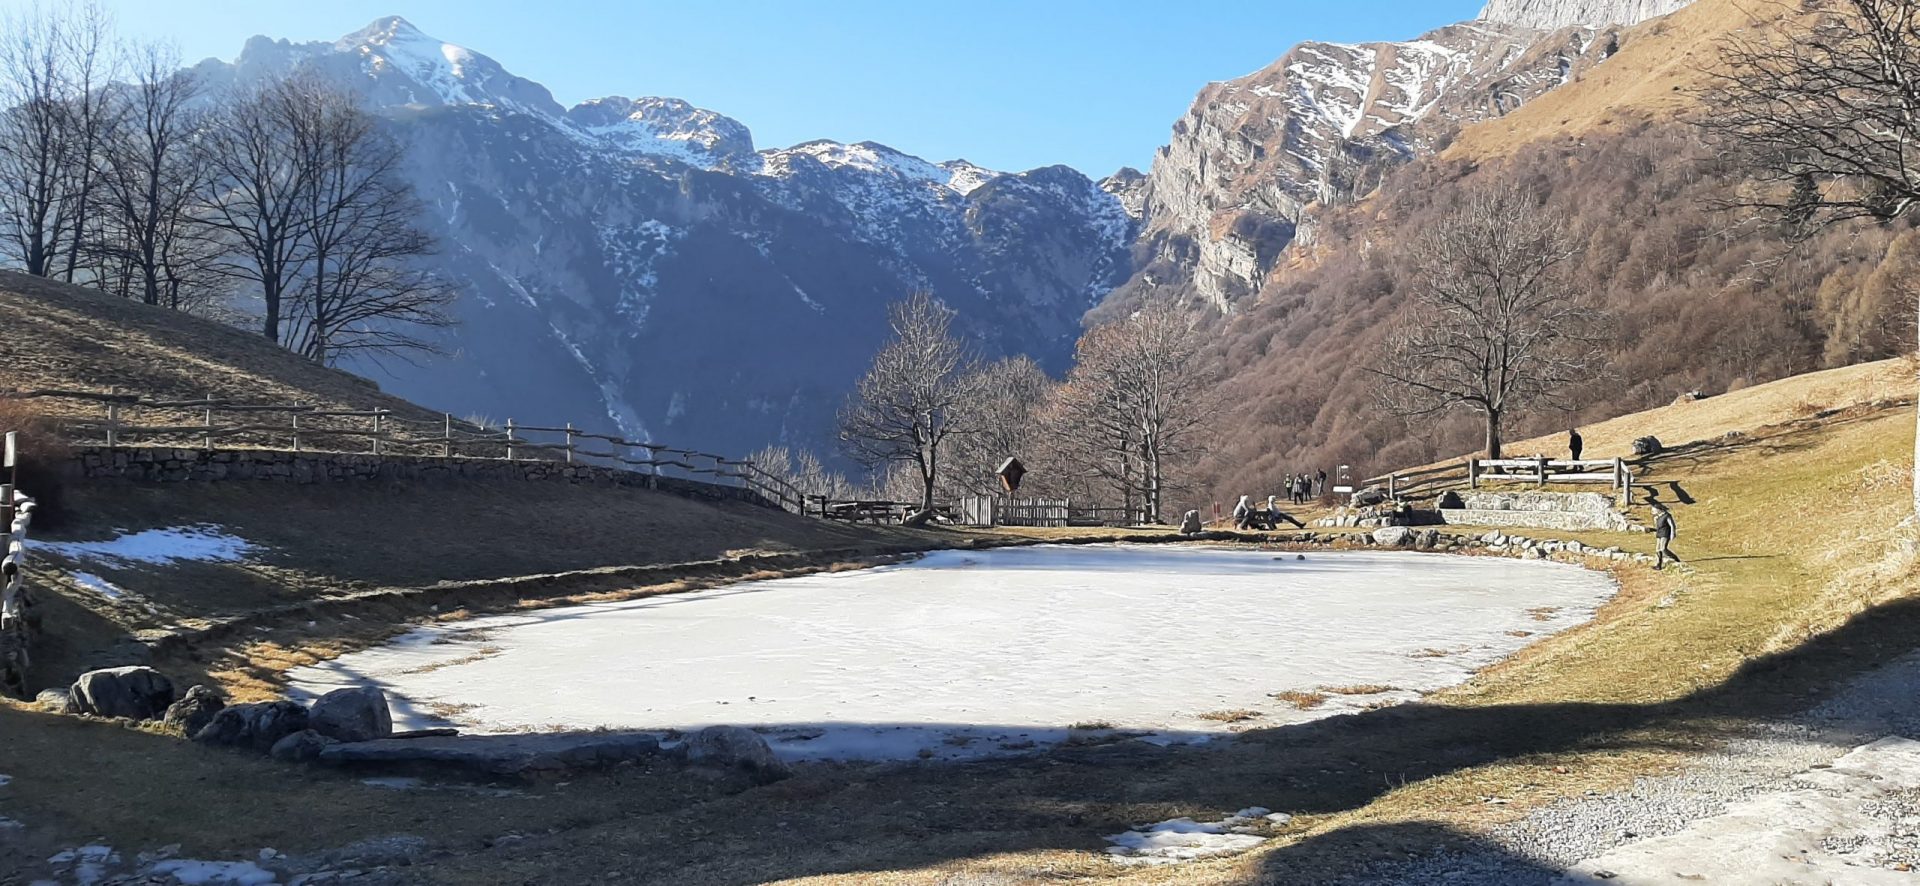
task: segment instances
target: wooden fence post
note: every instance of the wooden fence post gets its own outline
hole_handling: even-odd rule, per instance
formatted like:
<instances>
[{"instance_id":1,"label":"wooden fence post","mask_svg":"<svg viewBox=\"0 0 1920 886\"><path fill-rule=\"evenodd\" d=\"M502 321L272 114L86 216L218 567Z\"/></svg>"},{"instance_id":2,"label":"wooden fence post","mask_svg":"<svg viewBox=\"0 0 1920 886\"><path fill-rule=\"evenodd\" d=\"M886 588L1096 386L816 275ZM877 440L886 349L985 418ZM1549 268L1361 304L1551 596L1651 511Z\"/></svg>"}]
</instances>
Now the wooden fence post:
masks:
<instances>
[{"instance_id":1,"label":"wooden fence post","mask_svg":"<svg viewBox=\"0 0 1920 886\"><path fill-rule=\"evenodd\" d=\"M1547 460L1545 456L1541 456L1536 458L1536 464L1537 484L1542 487L1546 486L1547 480Z\"/></svg>"},{"instance_id":2,"label":"wooden fence post","mask_svg":"<svg viewBox=\"0 0 1920 886\"><path fill-rule=\"evenodd\" d=\"M1393 500L1397 499L1397 474L1390 474L1388 477L1388 490L1389 500Z\"/></svg>"},{"instance_id":3,"label":"wooden fence post","mask_svg":"<svg viewBox=\"0 0 1920 886\"><path fill-rule=\"evenodd\" d=\"M213 426L213 392L208 392L206 399L208 404L204 413L203 422L204 429L203 440L204 448L210 452L214 447L211 433Z\"/></svg>"},{"instance_id":4,"label":"wooden fence post","mask_svg":"<svg viewBox=\"0 0 1920 886\"><path fill-rule=\"evenodd\" d=\"M443 457L451 458L452 454L452 433L451 418L450 413L443 413Z\"/></svg>"},{"instance_id":5,"label":"wooden fence post","mask_svg":"<svg viewBox=\"0 0 1920 886\"><path fill-rule=\"evenodd\" d=\"M109 400L106 405L106 427L105 431L107 448L111 450L116 445L117 429L119 414L118 403L114 400ZM118 387L110 387L109 395L117 395Z\"/></svg>"},{"instance_id":6,"label":"wooden fence post","mask_svg":"<svg viewBox=\"0 0 1920 886\"><path fill-rule=\"evenodd\" d=\"M301 448L300 441L300 436L299 411L291 413L292 419L291 425L292 429L292 451L298 452ZM303 405L299 400L294 403L296 408Z\"/></svg>"},{"instance_id":7,"label":"wooden fence post","mask_svg":"<svg viewBox=\"0 0 1920 886\"><path fill-rule=\"evenodd\" d=\"M383 411L376 407L373 417L372 453L377 456L381 453L381 437L384 428Z\"/></svg>"},{"instance_id":8,"label":"wooden fence post","mask_svg":"<svg viewBox=\"0 0 1920 886\"><path fill-rule=\"evenodd\" d=\"M1479 476L1478 471L1478 459L1470 457L1467 460L1467 469L1470 489L1477 489Z\"/></svg>"},{"instance_id":9,"label":"wooden fence post","mask_svg":"<svg viewBox=\"0 0 1920 886\"><path fill-rule=\"evenodd\" d=\"M506 459L510 461L514 459L515 455L514 448L514 421L509 417L506 422Z\"/></svg>"},{"instance_id":10,"label":"wooden fence post","mask_svg":"<svg viewBox=\"0 0 1920 886\"><path fill-rule=\"evenodd\" d=\"M571 422L567 422L565 426L565 440L566 444L565 455L565 459L567 463L571 464L575 461L574 440L574 429Z\"/></svg>"}]
</instances>

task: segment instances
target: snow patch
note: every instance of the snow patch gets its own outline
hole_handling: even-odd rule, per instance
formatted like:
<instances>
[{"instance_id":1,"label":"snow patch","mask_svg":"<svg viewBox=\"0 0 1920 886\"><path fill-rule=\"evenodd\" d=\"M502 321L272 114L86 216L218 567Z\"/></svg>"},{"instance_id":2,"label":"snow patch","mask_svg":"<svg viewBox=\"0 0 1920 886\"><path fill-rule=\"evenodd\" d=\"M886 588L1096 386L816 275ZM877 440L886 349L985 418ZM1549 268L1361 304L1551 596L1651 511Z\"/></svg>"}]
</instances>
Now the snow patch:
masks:
<instances>
[{"instance_id":1,"label":"snow patch","mask_svg":"<svg viewBox=\"0 0 1920 886\"><path fill-rule=\"evenodd\" d=\"M99 594L112 600L124 599L125 591L111 582L92 573L76 572L70 577L81 587Z\"/></svg>"},{"instance_id":2,"label":"snow patch","mask_svg":"<svg viewBox=\"0 0 1920 886\"><path fill-rule=\"evenodd\" d=\"M250 861L227 862L184 859L171 859L154 864L149 870L151 874L168 876L183 886L263 886L278 882L275 874Z\"/></svg>"},{"instance_id":3,"label":"snow patch","mask_svg":"<svg viewBox=\"0 0 1920 886\"><path fill-rule=\"evenodd\" d=\"M242 538L227 533L223 527L212 523L147 530L122 535L106 541L58 542L35 540L28 543L31 547L72 559L98 562L122 567L135 564L164 565L180 562L235 562L243 560L256 550L256 546Z\"/></svg>"},{"instance_id":4,"label":"snow patch","mask_svg":"<svg viewBox=\"0 0 1920 886\"><path fill-rule=\"evenodd\" d=\"M1289 815L1273 813L1262 807L1251 807L1228 815L1216 822L1197 822L1185 816L1105 837L1111 845L1107 851L1117 862L1130 865L1161 865L1238 854L1254 848L1267 840L1266 828L1290 820Z\"/></svg>"}]
</instances>

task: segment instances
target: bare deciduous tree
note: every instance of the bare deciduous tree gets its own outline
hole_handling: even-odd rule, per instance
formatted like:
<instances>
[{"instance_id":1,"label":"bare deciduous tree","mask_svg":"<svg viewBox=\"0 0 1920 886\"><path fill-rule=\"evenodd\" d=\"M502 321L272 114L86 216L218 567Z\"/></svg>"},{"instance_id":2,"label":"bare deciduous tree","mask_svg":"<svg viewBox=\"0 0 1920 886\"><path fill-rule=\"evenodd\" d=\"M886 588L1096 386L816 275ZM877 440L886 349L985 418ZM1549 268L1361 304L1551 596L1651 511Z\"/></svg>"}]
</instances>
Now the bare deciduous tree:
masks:
<instances>
[{"instance_id":1,"label":"bare deciduous tree","mask_svg":"<svg viewBox=\"0 0 1920 886\"><path fill-rule=\"evenodd\" d=\"M263 300L262 334L312 359L326 363L352 351L394 352L429 348L412 330L449 323L443 310L454 294L448 286L420 270L414 260L433 253L434 241L414 225L418 203L398 175L403 150L351 96L313 77L298 74L231 98L202 141L211 173L204 217L238 248L220 267L231 276L257 287Z\"/></svg>"},{"instance_id":2,"label":"bare deciduous tree","mask_svg":"<svg viewBox=\"0 0 1920 886\"><path fill-rule=\"evenodd\" d=\"M1499 186L1473 193L1414 244L1408 313L1377 364L1368 368L1378 377L1377 393L1388 410L1413 420L1467 408L1484 416L1487 457L1501 458L1503 425L1512 414L1562 392L1585 379L1601 360L1599 314L1567 277L1569 262L1578 252L1559 219L1514 186Z\"/></svg>"},{"instance_id":3,"label":"bare deciduous tree","mask_svg":"<svg viewBox=\"0 0 1920 886\"><path fill-rule=\"evenodd\" d=\"M0 118L0 223L4 223L6 251L27 273L46 277L59 269L61 250L72 244L74 213L71 189L74 166L87 160L74 143L70 103L72 86L68 16L37 5L6 18L0 38Z\"/></svg>"},{"instance_id":4,"label":"bare deciduous tree","mask_svg":"<svg viewBox=\"0 0 1920 886\"><path fill-rule=\"evenodd\" d=\"M967 387L973 397L967 408L973 432L956 439L950 459L949 483L956 492L980 495L1001 491L995 471L1009 457L1021 457L1030 467L1036 463L1037 447L1041 436L1040 413L1053 384L1038 364L1027 356L1017 356L994 361L978 368Z\"/></svg>"},{"instance_id":5,"label":"bare deciduous tree","mask_svg":"<svg viewBox=\"0 0 1920 886\"><path fill-rule=\"evenodd\" d=\"M1920 0L1833 0L1804 15L1782 9L1786 27L1733 38L1723 42L1718 65L1701 97L1708 111L1701 123L1728 155L1744 163L1757 177L1742 203L1777 214L1793 236L1839 221L1864 218L1884 221L1913 214L1920 205ZM1917 437L1913 500L1920 511L1920 441Z\"/></svg>"},{"instance_id":6,"label":"bare deciduous tree","mask_svg":"<svg viewBox=\"0 0 1920 886\"><path fill-rule=\"evenodd\" d=\"M971 400L971 359L965 347L950 331L952 312L928 293L918 293L888 308L893 337L882 347L841 414L840 437L851 456L877 473L899 465L911 465L919 482L921 507L930 509L951 440L968 430L966 410Z\"/></svg>"},{"instance_id":7,"label":"bare deciduous tree","mask_svg":"<svg viewBox=\"0 0 1920 886\"><path fill-rule=\"evenodd\" d=\"M191 213L209 181L205 154L194 145L207 117L192 107L201 89L191 74L181 70L176 53L161 46L146 46L134 50L130 81L111 90L118 106L111 115L117 124L107 133L97 154L100 222L95 226L89 251L97 255L101 288L151 304L181 309L218 286L219 278L211 269L221 245Z\"/></svg>"},{"instance_id":8,"label":"bare deciduous tree","mask_svg":"<svg viewBox=\"0 0 1920 886\"><path fill-rule=\"evenodd\" d=\"M201 143L210 176L203 217L234 244L236 252L219 263L223 273L258 288L263 304L261 333L275 343L282 341L282 313L307 259L304 240L309 222L307 198L314 170L305 160L314 137L309 109L326 98L327 88L309 79L294 77L229 95Z\"/></svg>"},{"instance_id":9,"label":"bare deciduous tree","mask_svg":"<svg viewBox=\"0 0 1920 886\"><path fill-rule=\"evenodd\" d=\"M331 363L345 353L368 351L387 353L432 349L414 330L450 324L442 309L454 298L452 289L414 263L435 250L434 240L414 224L420 209L411 189L399 177L404 151L350 95L326 90L310 97L317 103L303 110L305 141L300 147L300 163L307 168L304 217L305 270L282 341L291 349L318 362Z\"/></svg>"},{"instance_id":10,"label":"bare deciduous tree","mask_svg":"<svg viewBox=\"0 0 1920 886\"><path fill-rule=\"evenodd\" d=\"M1130 511L1137 505L1145 522L1161 522L1165 495L1178 485L1173 479L1178 469L1191 463L1202 425L1214 412L1211 371L1197 358L1203 342L1196 315L1168 299L1151 299L1130 317L1098 326L1084 335L1077 348L1076 365L1061 388L1052 417L1054 431L1068 452L1078 454L1080 469L1105 477L1119 492Z\"/></svg>"}]
</instances>

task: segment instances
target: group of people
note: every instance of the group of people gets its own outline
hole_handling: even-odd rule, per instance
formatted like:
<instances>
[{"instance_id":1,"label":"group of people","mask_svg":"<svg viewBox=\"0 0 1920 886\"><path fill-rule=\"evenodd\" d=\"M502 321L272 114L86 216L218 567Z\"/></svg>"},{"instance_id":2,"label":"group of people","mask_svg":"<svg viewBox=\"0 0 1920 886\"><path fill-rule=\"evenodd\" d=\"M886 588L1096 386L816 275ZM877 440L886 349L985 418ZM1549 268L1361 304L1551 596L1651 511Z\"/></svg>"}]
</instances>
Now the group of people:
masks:
<instances>
[{"instance_id":1,"label":"group of people","mask_svg":"<svg viewBox=\"0 0 1920 886\"><path fill-rule=\"evenodd\" d=\"M1288 474L1283 481L1282 489L1293 505L1305 504L1325 494L1327 477L1325 470L1319 470L1316 474L1310 475L1306 473Z\"/></svg>"},{"instance_id":2,"label":"group of people","mask_svg":"<svg viewBox=\"0 0 1920 886\"><path fill-rule=\"evenodd\" d=\"M1277 530L1281 522L1290 523L1298 528L1306 528L1304 523L1278 507L1279 497L1271 495L1267 497L1265 508L1254 507L1250 497L1242 494L1233 511L1234 525L1237 530Z\"/></svg>"}]
</instances>

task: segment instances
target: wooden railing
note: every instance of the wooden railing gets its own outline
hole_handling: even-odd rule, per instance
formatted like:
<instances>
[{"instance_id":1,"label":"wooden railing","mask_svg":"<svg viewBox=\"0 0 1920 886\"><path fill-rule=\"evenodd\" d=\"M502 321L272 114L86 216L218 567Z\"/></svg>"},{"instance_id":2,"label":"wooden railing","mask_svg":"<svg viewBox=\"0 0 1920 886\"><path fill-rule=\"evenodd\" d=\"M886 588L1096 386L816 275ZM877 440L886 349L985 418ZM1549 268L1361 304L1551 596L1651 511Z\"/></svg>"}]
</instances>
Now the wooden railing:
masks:
<instances>
[{"instance_id":1,"label":"wooden railing","mask_svg":"<svg viewBox=\"0 0 1920 886\"><path fill-rule=\"evenodd\" d=\"M1384 486L1390 498L1397 499L1410 494L1436 494L1449 489L1476 488L1487 482L1520 482L1543 486L1553 483L1606 483L1616 491L1623 506L1630 501L1634 477L1632 465L1621 458L1576 460L1535 457L1511 459L1469 459L1459 464L1391 473L1366 480L1366 485Z\"/></svg>"},{"instance_id":2,"label":"wooden railing","mask_svg":"<svg viewBox=\"0 0 1920 886\"><path fill-rule=\"evenodd\" d=\"M0 399L45 399L90 404L102 412L99 419L69 417L55 420L63 435L73 443L115 446L139 445L213 449L221 445L284 450L544 461L590 464L662 476L742 486L793 513L805 513L805 500L787 479L767 472L752 462L706 452L564 426L517 425L510 419L498 427L423 412L409 415L386 409L352 410L302 403L250 403L212 396L190 400L157 400L126 393L44 389L0 393Z\"/></svg>"},{"instance_id":3,"label":"wooden railing","mask_svg":"<svg viewBox=\"0 0 1920 886\"><path fill-rule=\"evenodd\" d=\"M1075 502L1071 499L1019 498L999 496L968 496L960 500L957 508L959 521L967 525L986 526L1062 527L1069 526L1128 526L1142 521L1137 508L1107 507Z\"/></svg>"}]
</instances>

